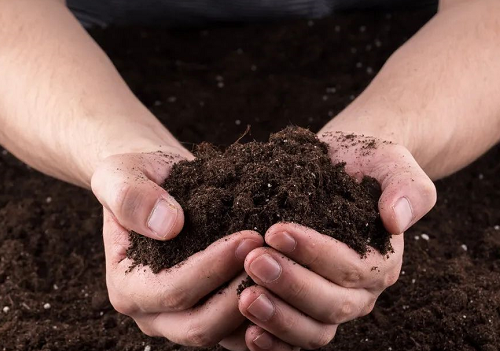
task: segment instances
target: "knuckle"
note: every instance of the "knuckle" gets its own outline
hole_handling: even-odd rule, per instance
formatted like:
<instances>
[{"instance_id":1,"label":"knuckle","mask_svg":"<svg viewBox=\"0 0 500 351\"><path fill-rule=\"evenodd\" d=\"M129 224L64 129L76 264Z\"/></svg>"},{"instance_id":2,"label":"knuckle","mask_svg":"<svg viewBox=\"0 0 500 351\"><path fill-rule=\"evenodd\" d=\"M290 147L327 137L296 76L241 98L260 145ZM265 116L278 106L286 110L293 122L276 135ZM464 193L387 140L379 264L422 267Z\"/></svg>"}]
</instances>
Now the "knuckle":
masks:
<instances>
[{"instance_id":1,"label":"knuckle","mask_svg":"<svg viewBox=\"0 0 500 351\"><path fill-rule=\"evenodd\" d=\"M388 273L385 278L384 281L384 285L385 287L389 287L393 285L397 282L399 278L399 274L397 273Z\"/></svg>"},{"instance_id":2,"label":"knuckle","mask_svg":"<svg viewBox=\"0 0 500 351\"><path fill-rule=\"evenodd\" d=\"M209 347L213 346L217 344L219 340L217 340L213 333L211 333L209 329L205 326L201 325L194 325L188 329L186 336L186 345L197 347Z\"/></svg>"},{"instance_id":3,"label":"knuckle","mask_svg":"<svg viewBox=\"0 0 500 351\"><path fill-rule=\"evenodd\" d=\"M138 208L140 208L140 196L139 192L135 191L134 187L127 183L123 183L116 187L115 195L111 204L112 210L115 215L120 218L133 218L134 215Z\"/></svg>"},{"instance_id":4,"label":"knuckle","mask_svg":"<svg viewBox=\"0 0 500 351\"><path fill-rule=\"evenodd\" d=\"M131 303L118 294L110 293L109 295L109 299L111 304L116 311L122 314L127 315L129 316L133 314L135 310Z\"/></svg>"},{"instance_id":5,"label":"knuckle","mask_svg":"<svg viewBox=\"0 0 500 351\"><path fill-rule=\"evenodd\" d=\"M357 286L364 278L364 273L363 269L357 266L353 265L346 271L345 271L343 276L341 280L341 285L348 288Z\"/></svg>"},{"instance_id":6,"label":"knuckle","mask_svg":"<svg viewBox=\"0 0 500 351\"><path fill-rule=\"evenodd\" d=\"M373 310L375 306L376 300L376 298L372 298L374 299L370 301L365 308L362 313L362 316L365 316L371 313Z\"/></svg>"},{"instance_id":7,"label":"knuckle","mask_svg":"<svg viewBox=\"0 0 500 351\"><path fill-rule=\"evenodd\" d=\"M333 324L340 324L352 319L357 307L355 303L351 299L347 299L341 303L338 309L334 309L327 318L327 322Z\"/></svg>"},{"instance_id":8,"label":"knuckle","mask_svg":"<svg viewBox=\"0 0 500 351\"><path fill-rule=\"evenodd\" d=\"M294 297L295 299L304 300L307 298L308 292L307 284L304 280L298 279L293 279L293 280L289 282L287 289L289 297Z\"/></svg>"},{"instance_id":9,"label":"knuckle","mask_svg":"<svg viewBox=\"0 0 500 351\"><path fill-rule=\"evenodd\" d=\"M193 299L191 294L186 291L179 289L175 289L167 291L160 295L160 305L166 309L170 311L180 311L188 309L192 307L195 302Z\"/></svg>"}]
</instances>

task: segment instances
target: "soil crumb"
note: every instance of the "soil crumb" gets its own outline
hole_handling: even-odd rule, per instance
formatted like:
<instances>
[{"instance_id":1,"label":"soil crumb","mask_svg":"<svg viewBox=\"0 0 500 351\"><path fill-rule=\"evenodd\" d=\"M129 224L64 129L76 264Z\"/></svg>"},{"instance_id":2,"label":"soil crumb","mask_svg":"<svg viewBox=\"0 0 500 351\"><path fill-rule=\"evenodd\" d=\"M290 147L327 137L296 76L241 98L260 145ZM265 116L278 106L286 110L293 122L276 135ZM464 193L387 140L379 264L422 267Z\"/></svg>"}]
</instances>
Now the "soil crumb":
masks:
<instances>
[{"instance_id":1,"label":"soil crumb","mask_svg":"<svg viewBox=\"0 0 500 351\"><path fill-rule=\"evenodd\" d=\"M240 284L238 286L236 292L237 290L237 295L240 296L243 291L247 288L256 284L250 276L248 276L243 280L242 280Z\"/></svg>"},{"instance_id":2,"label":"soil crumb","mask_svg":"<svg viewBox=\"0 0 500 351\"><path fill-rule=\"evenodd\" d=\"M255 230L263 235L269 227L278 222L295 222L342 241L361 255L365 255L372 247L384 254L391 252L390 235L384 228L378 212L379 186L375 180L367 177L360 183L345 172L343 163L333 164L328 154L328 145L322 142L309 130L297 127L290 127L271 135L267 143L253 141L245 144L235 143L224 151L208 143L199 144L194 151L196 160L177 162L163 186L181 205L185 214L185 225L182 231L175 239L163 243L131 232L130 236L131 244L126 254L137 265L147 265L155 272L174 266L222 237L243 230Z\"/></svg>"}]
</instances>

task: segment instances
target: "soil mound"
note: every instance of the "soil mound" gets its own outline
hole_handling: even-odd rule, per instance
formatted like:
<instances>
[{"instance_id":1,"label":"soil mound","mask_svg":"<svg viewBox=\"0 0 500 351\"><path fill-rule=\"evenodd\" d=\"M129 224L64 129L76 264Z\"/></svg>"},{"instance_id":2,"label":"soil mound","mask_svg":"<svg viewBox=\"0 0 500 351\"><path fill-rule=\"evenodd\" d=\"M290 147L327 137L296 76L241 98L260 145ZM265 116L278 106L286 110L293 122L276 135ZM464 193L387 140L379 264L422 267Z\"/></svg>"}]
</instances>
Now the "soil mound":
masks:
<instances>
[{"instance_id":1,"label":"soil mound","mask_svg":"<svg viewBox=\"0 0 500 351\"><path fill-rule=\"evenodd\" d=\"M183 161L175 165L170 175L163 186L183 207L185 214L185 225L182 231L175 239L165 242L157 241L134 233L130 233L131 245L127 253L136 265L147 265L155 272L174 266L222 237L243 230L254 230L262 234L273 224L279 222L294 222L307 226L341 241L363 255L372 247L384 254L391 250L389 239L390 235L384 228L379 215L377 206L380 195L379 185L374 179L366 177L360 184L346 173L343 164L332 164L328 154L328 145L320 141L314 133L302 128L289 127L279 132L271 135L268 142L235 143L223 151L208 143L203 143L195 148L195 161Z\"/></svg>"}]
</instances>

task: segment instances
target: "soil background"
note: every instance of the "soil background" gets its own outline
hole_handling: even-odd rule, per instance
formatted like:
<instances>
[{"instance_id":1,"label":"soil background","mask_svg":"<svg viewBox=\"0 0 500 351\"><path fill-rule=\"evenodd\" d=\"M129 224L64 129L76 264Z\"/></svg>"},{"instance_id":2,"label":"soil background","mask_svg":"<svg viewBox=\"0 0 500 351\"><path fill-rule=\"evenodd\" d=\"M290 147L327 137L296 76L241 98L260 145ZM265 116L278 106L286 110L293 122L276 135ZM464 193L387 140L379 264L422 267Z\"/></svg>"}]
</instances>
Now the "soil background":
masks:
<instances>
[{"instance_id":1,"label":"soil background","mask_svg":"<svg viewBox=\"0 0 500 351\"><path fill-rule=\"evenodd\" d=\"M266 140L271 133L293 124L317 130L362 91L390 54L433 15L430 11L417 12L340 14L320 21L300 21L186 30L110 29L91 33L108 53L134 91L186 146L204 141L226 145L231 144L251 125L250 139ZM189 350L161 339L153 339L142 335L132 320L114 312L107 299L101 231L101 208L90 193L44 176L24 165L4 150L0 150L0 350L145 350ZM437 183L439 198L436 208L406 234L405 262L399 283L382 294L372 315L342 326L335 340L324 350L500 350L500 147L496 147L467 169Z\"/></svg>"}]
</instances>

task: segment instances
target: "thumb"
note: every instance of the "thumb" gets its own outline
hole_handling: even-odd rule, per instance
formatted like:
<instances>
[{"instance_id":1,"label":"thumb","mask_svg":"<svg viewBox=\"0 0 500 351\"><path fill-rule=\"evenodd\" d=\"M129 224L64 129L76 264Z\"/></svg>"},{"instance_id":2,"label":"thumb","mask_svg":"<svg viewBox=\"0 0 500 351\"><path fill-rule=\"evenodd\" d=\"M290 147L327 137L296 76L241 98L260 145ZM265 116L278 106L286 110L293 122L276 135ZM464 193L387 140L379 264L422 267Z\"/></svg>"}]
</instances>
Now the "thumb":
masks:
<instances>
[{"instance_id":1,"label":"thumb","mask_svg":"<svg viewBox=\"0 0 500 351\"><path fill-rule=\"evenodd\" d=\"M180 204L160 186L148 178L135 162L132 155L122 155L115 158L110 158L96 170L92 178L91 184L94 194L105 208L109 210L123 227L148 237L158 240L169 240L178 235L184 224L184 214Z\"/></svg>"},{"instance_id":2,"label":"thumb","mask_svg":"<svg viewBox=\"0 0 500 351\"><path fill-rule=\"evenodd\" d=\"M382 190L382 194L379 200L379 209L382 220L387 230L393 234L399 234L404 232L432 209L436 202L437 197L435 185L421 168L407 149L399 145L389 145L381 150L379 155L375 157L377 161L371 172L364 173L374 178L380 183Z\"/></svg>"}]
</instances>

